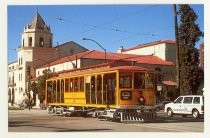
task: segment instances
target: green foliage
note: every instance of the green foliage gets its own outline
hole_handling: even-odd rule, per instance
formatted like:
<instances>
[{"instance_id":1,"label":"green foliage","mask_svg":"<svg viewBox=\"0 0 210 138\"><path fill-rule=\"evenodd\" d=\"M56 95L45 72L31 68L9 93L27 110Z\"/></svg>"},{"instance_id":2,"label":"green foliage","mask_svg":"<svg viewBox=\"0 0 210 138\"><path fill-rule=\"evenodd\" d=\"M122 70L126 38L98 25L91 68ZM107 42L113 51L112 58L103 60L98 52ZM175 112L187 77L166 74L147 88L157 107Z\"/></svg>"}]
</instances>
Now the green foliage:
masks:
<instances>
[{"instance_id":1,"label":"green foliage","mask_svg":"<svg viewBox=\"0 0 210 138\"><path fill-rule=\"evenodd\" d=\"M43 71L43 75L39 76L37 79L37 83L33 82L35 83L34 86L35 87L37 88L34 88L35 92L39 93L38 94L38 99L39 97L41 104L45 98L45 92L46 80L49 78L58 76L58 74L54 72L51 72L51 71L47 69Z\"/></svg>"},{"instance_id":2,"label":"green foliage","mask_svg":"<svg viewBox=\"0 0 210 138\"><path fill-rule=\"evenodd\" d=\"M32 90L36 95L38 93L37 84L36 82L32 82L29 86L30 87L29 90Z\"/></svg>"},{"instance_id":3,"label":"green foliage","mask_svg":"<svg viewBox=\"0 0 210 138\"><path fill-rule=\"evenodd\" d=\"M178 14L180 15L179 36L179 57L180 77L180 95L192 94L196 94L202 78L202 74L199 67L199 52L197 48L195 48L195 44L199 41L200 37L204 37L204 33L200 31L199 27L196 23L197 16L193 9L188 5L179 5L179 10Z\"/></svg>"}]
</instances>

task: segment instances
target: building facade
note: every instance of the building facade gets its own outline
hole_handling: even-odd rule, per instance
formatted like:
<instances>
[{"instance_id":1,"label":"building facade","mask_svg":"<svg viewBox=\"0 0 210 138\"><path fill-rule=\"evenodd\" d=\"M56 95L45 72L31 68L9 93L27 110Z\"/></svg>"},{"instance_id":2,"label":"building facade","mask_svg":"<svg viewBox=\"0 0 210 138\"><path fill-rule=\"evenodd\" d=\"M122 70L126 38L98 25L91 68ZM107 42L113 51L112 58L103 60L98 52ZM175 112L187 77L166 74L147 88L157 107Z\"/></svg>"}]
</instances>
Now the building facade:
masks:
<instances>
[{"instance_id":1,"label":"building facade","mask_svg":"<svg viewBox=\"0 0 210 138\"><path fill-rule=\"evenodd\" d=\"M42 74L44 69L49 69L53 72L60 72L77 68L83 68L105 63L108 62L117 61L121 62L128 61L134 65L144 67L152 70L156 70L161 71L162 75L164 76L163 80L173 80L174 74L175 62L176 56L175 51L175 42L171 40L167 40L159 41L141 45L128 49L124 49L122 48L118 50L118 53L103 52L94 50L90 51L82 46L72 41L60 45L52 46L53 34L49 25L48 27L38 12L37 11L31 22L25 26L22 34L21 41L21 45L17 51L18 57L17 61L13 62L8 65L8 102L12 104L17 105L25 99L29 93L28 88L28 84L31 78L35 79Z\"/></svg>"},{"instance_id":2,"label":"building facade","mask_svg":"<svg viewBox=\"0 0 210 138\"><path fill-rule=\"evenodd\" d=\"M158 57L166 61L173 61L171 62L176 63L176 42L173 40L159 40L161 41L157 41L149 43L143 44L127 49L125 49L122 47L119 48L118 53L134 54L141 55L153 55Z\"/></svg>"},{"instance_id":3,"label":"building facade","mask_svg":"<svg viewBox=\"0 0 210 138\"><path fill-rule=\"evenodd\" d=\"M70 70L74 68L74 67L79 68L83 68L92 66L105 63L115 61L117 64L117 61L126 61L133 62L133 65L138 66L144 67L153 70L161 70L163 76L164 76L163 80L172 80L174 73L175 64L174 63L169 61L165 61L160 58L156 56L150 55L143 55L129 54L115 53L107 52L106 55L106 60L103 52L95 50L91 50L91 51L82 52L74 55L61 58L52 62L49 63L51 64L46 64L36 69L36 76L43 75L42 72L46 69L50 68L51 71L56 72L61 72L65 70Z\"/></svg>"},{"instance_id":4,"label":"building facade","mask_svg":"<svg viewBox=\"0 0 210 138\"><path fill-rule=\"evenodd\" d=\"M51 62L62 57L68 56L77 53L86 51L89 50L79 45L72 41L53 47L52 43L53 39L53 34L52 34L50 26L46 25L46 24L41 16L38 11L37 11L32 19L30 23L27 24L24 28L24 30L21 36L21 45L18 47L17 52L18 57L17 61L8 64L8 81L9 79L8 86L8 99L9 103L13 105L17 105L22 102L22 100L26 98L29 93L28 90L28 83L31 78L35 78L36 76L36 68L40 67L40 66ZM63 51L67 51L68 48L70 52L65 52Z\"/></svg>"}]
</instances>

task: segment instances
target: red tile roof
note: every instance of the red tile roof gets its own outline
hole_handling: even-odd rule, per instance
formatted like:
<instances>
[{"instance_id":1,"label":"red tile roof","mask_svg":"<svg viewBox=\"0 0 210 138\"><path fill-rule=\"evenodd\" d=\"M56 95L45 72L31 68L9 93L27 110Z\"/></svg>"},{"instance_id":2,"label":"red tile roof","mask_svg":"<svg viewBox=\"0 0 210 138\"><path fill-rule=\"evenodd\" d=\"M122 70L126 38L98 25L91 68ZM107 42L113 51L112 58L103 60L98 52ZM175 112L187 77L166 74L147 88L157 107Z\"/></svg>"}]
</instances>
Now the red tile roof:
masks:
<instances>
[{"instance_id":1,"label":"red tile roof","mask_svg":"<svg viewBox=\"0 0 210 138\"><path fill-rule=\"evenodd\" d=\"M143 64L154 64L158 65L156 64L161 65L174 65L174 63L169 61L165 61L160 58L156 56L150 55L144 55L128 54L122 54L118 53L117 56L121 57L122 61L124 58L124 60L135 61L138 63Z\"/></svg>"},{"instance_id":2,"label":"red tile roof","mask_svg":"<svg viewBox=\"0 0 210 138\"><path fill-rule=\"evenodd\" d=\"M128 49L125 49L125 51L128 51L137 49L147 47L156 45L165 43L170 44L176 44L176 41L172 40L159 40L161 41L157 41L144 44L139 45Z\"/></svg>"},{"instance_id":3,"label":"red tile roof","mask_svg":"<svg viewBox=\"0 0 210 138\"><path fill-rule=\"evenodd\" d=\"M113 53L107 52L106 55L106 59L109 60L118 61L120 60L135 61L138 63L145 64L150 64L167 65L174 65L173 62L167 61L165 61L156 56L150 55L141 55L131 54ZM99 59L104 60L105 58L105 53L100 51L94 50L90 51L88 51L77 54L70 56L65 57L49 63L49 64L44 65L39 68L41 68L50 66L67 62L72 61L74 60L83 58L84 59Z\"/></svg>"}]
</instances>

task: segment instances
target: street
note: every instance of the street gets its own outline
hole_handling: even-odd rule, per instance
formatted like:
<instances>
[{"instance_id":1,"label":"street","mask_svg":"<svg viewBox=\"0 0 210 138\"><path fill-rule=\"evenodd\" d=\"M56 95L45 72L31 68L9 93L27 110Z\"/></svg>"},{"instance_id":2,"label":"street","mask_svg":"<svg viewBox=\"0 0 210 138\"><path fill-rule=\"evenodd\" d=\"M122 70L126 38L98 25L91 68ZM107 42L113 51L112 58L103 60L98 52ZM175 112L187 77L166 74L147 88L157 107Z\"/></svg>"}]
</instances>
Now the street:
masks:
<instances>
[{"instance_id":1,"label":"street","mask_svg":"<svg viewBox=\"0 0 210 138\"><path fill-rule=\"evenodd\" d=\"M158 112L158 116L156 122L133 123L123 123L100 120L97 118L93 118L87 117L89 118L79 117L66 117L53 114L48 114L47 110L43 110L35 109L30 110L24 109L26 110L9 110L8 119L9 117L9 126L8 131L11 132L199 132L204 133L204 118L195 119L190 116L186 118L182 118L182 116L176 115L172 118L167 117L164 111Z\"/></svg>"}]
</instances>

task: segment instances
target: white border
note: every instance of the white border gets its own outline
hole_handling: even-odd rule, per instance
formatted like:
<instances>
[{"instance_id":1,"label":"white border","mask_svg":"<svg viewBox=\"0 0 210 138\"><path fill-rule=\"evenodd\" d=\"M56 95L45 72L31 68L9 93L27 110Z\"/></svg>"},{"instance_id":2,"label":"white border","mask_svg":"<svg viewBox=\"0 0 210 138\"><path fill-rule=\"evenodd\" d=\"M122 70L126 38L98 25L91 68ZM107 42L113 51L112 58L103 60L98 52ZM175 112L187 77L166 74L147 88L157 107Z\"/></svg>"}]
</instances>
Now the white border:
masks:
<instances>
[{"instance_id":1,"label":"white border","mask_svg":"<svg viewBox=\"0 0 210 138\"><path fill-rule=\"evenodd\" d=\"M74 137L74 136L78 137L78 133L20 133L14 133L8 132L8 114L7 104L7 84L8 80L7 75L7 36L7 5L61 5L70 4L74 5L83 4L169 4L173 3L178 4L183 4L187 3L196 4L205 4L204 13L206 18L206 13L209 13L208 8L209 8L207 0L175 0L171 1L167 0L151 0L147 1L137 0L99 0L101 1L95 0L0 0L0 18L1 16L0 25L0 49L2 57L0 58L1 62L0 69L1 74L0 85L0 111L1 115L0 120L0 131L1 137L16 137L14 138L21 137L19 138L27 137L34 138L41 137L45 137L45 138L49 136L54 138L57 137ZM210 115L207 111L208 105L210 105L210 102L208 97L210 90L209 88L208 77L205 76L205 89L204 87L205 93L205 118L204 133L169 133L165 132L161 133L150 133L152 132L140 133L103 133L79 133L79 137L85 137L89 136L94 137L117 137L118 135L121 137L128 137L132 136L139 137L152 137L152 136L164 138L165 137L189 137L193 138L206 137L210 137L209 130L209 119ZM208 42L209 34L209 29L208 25L210 24L208 20L204 19L206 27L204 27L205 35L204 39L205 43L205 55L207 55L209 50ZM210 74L209 69L208 57L206 56L204 57L205 63L205 73L206 74Z\"/></svg>"}]
</instances>

